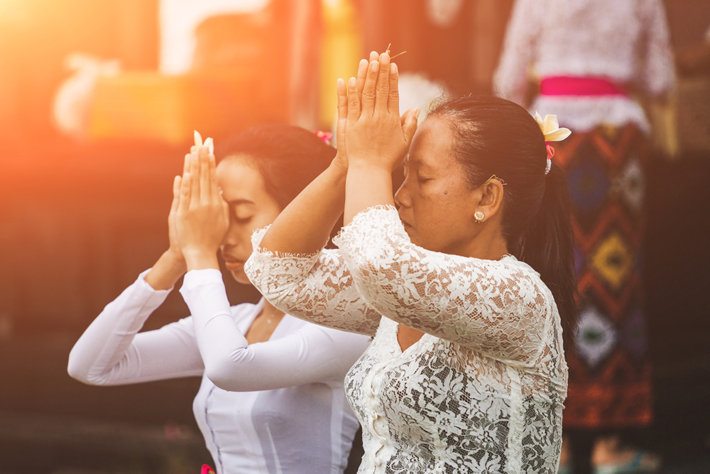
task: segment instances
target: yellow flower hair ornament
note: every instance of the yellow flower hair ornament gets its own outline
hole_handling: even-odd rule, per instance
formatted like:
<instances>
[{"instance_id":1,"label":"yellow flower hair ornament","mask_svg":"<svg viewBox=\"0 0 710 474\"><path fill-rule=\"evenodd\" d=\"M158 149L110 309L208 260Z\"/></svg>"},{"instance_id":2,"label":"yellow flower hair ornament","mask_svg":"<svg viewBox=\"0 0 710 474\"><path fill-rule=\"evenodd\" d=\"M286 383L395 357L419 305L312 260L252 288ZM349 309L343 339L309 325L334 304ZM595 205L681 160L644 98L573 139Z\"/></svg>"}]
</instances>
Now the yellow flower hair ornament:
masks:
<instances>
[{"instance_id":1,"label":"yellow flower hair ornament","mask_svg":"<svg viewBox=\"0 0 710 474\"><path fill-rule=\"evenodd\" d=\"M559 127L557 116L553 114L549 114L545 115L544 120L536 111L534 117L540 128L544 136L547 150L547 163L545 171L546 176L550 172L552 163L551 159L554 157L554 149L550 143L554 141L561 141L567 138L572 132L568 129Z\"/></svg>"}]
</instances>

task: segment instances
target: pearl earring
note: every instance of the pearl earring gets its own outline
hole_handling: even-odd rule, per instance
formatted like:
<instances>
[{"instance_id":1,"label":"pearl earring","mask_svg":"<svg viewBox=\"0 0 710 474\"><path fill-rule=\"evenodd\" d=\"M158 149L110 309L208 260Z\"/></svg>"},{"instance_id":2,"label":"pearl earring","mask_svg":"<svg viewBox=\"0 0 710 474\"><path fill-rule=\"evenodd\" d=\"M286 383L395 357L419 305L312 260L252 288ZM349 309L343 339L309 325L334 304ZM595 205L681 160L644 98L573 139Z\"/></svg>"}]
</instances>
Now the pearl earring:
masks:
<instances>
[{"instance_id":1,"label":"pearl earring","mask_svg":"<svg viewBox=\"0 0 710 474\"><path fill-rule=\"evenodd\" d=\"M474 218L476 223L482 223L485 218L485 214L481 211L476 211L474 214Z\"/></svg>"}]
</instances>

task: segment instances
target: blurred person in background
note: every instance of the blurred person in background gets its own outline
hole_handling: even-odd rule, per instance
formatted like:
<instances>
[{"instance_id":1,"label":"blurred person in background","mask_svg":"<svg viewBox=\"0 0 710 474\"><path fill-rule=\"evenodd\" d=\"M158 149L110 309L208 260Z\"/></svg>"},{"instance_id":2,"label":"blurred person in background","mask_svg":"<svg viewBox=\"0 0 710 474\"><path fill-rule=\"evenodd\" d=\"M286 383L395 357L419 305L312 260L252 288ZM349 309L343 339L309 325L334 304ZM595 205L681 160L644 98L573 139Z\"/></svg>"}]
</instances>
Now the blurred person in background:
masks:
<instances>
[{"instance_id":1,"label":"blurred person in background","mask_svg":"<svg viewBox=\"0 0 710 474\"><path fill-rule=\"evenodd\" d=\"M644 149L651 128L636 96L663 99L674 85L674 72L665 11L661 0L518 0L514 6L494 83L497 94L529 107L530 112L553 113L574 132L571 138L559 146L554 160L566 171L573 206L572 221L575 232L579 314L573 351L566 353L571 377L564 416L566 432L561 471L569 466L570 454L577 472L589 472L593 463L597 472L632 472L655 469L659 459L639 448L640 439L633 440L652 422L652 389L640 261L644 232ZM539 91L532 83L530 71L539 81ZM627 435L622 444L621 432Z\"/></svg>"},{"instance_id":2,"label":"blurred person in background","mask_svg":"<svg viewBox=\"0 0 710 474\"><path fill-rule=\"evenodd\" d=\"M343 381L345 373L368 345L368 337L318 326L284 314L263 299L256 304L229 305L217 258L218 249L231 276L240 284L250 284L244 272L244 263L252 251L250 237L255 229L269 225L302 188L330 164L335 151L310 132L297 127L282 125L261 125L246 130L225 144L220 165L215 167L211 146L195 146L185 159L184 175L175 179L169 222L169 247L152 268L144 272L93 321L73 347L69 358L68 371L73 378L92 385L118 385L189 376L202 376L202 383L193 403L194 414L219 474L254 472L337 473L344 471L358 423L345 400ZM184 277L181 293L192 315L153 331L139 332L145 321L164 300L183 273Z\"/></svg>"}]
</instances>

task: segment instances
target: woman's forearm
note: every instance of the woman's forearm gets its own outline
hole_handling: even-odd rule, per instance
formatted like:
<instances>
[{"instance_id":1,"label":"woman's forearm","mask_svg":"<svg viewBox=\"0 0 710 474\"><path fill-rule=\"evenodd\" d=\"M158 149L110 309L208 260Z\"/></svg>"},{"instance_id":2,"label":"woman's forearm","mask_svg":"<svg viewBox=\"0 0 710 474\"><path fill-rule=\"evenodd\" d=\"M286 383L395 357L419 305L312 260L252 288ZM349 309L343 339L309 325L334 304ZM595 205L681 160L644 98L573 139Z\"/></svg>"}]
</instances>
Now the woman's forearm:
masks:
<instances>
[{"instance_id":1,"label":"woman's forearm","mask_svg":"<svg viewBox=\"0 0 710 474\"><path fill-rule=\"evenodd\" d=\"M373 206L380 205L394 205L391 171L383 167L369 165L368 163L355 163L349 167L347 176L346 191L346 195L344 207L344 225L348 225L358 213Z\"/></svg>"},{"instance_id":2,"label":"woman's forearm","mask_svg":"<svg viewBox=\"0 0 710 474\"><path fill-rule=\"evenodd\" d=\"M346 168L336 160L325 170L298 195L281 213L271 226L261 242L261 248L272 252L283 253L301 254L318 252L327 242L334 226L343 212L345 190Z\"/></svg>"}]
</instances>

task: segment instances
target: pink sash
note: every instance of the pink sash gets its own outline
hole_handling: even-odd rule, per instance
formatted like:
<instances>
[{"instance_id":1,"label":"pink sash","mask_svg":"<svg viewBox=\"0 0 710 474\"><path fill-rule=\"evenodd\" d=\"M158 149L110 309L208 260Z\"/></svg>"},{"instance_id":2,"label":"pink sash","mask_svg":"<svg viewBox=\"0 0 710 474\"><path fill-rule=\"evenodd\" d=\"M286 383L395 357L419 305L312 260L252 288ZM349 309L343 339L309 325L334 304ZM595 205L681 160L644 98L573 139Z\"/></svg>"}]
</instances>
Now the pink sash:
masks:
<instances>
[{"instance_id":1,"label":"pink sash","mask_svg":"<svg viewBox=\"0 0 710 474\"><path fill-rule=\"evenodd\" d=\"M628 92L623 86L609 79L600 77L553 76L542 78L540 85L540 94L546 96L628 96Z\"/></svg>"}]
</instances>

